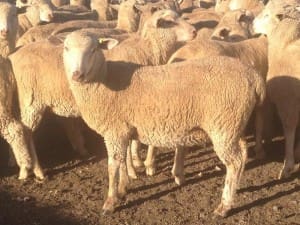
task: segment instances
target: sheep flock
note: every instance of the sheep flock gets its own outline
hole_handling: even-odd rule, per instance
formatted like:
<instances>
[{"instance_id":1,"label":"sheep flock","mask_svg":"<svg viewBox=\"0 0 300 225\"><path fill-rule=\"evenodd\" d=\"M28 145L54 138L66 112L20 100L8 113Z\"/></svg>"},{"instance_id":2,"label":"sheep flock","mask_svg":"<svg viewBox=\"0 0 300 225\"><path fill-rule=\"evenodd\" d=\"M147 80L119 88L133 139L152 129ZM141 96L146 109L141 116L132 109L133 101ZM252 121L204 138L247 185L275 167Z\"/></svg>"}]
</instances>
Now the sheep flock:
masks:
<instances>
[{"instance_id":1,"label":"sheep flock","mask_svg":"<svg viewBox=\"0 0 300 225\"><path fill-rule=\"evenodd\" d=\"M48 113L56 115L74 151L82 157L89 155L87 126L104 139L107 155L107 171L100 171L108 175L107 195L103 197L102 216L110 216L123 204L120 200L125 198L133 185L133 179L138 181L142 167L148 176L157 176L162 161L158 159L162 149L175 150L171 173L177 186L188 185L184 170L184 162L188 151L199 151L210 144L226 170L221 199L213 212L219 219L235 214L235 200L240 195L238 191L249 156L249 135L254 137L254 155L256 161L270 158L274 152L266 151L279 132L284 138L282 168L278 168L277 177L281 183L300 174L300 141L298 133L300 102L300 0L206 0L200 1L190 0L15 0L0 1L0 111L0 135L10 146L9 162L14 161L19 170L18 179L44 184L48 178L39 159L34 134ZM37 181L31 180L32 173ZM146 145L148 150L142 150ZM201 209L201 205L194 208Z\"/></svg>"}]
</instances>

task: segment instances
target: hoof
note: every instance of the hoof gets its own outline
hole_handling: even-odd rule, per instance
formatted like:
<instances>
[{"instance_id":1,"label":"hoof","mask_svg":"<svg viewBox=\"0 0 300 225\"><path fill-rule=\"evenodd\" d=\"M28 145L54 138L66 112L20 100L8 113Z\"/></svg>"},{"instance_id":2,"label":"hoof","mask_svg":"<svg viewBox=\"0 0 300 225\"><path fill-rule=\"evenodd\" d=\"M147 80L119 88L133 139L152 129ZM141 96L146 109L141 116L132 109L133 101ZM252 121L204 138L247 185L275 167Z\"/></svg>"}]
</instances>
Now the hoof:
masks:
<instances>
[{"instance_id":1,"label":"hoof","mask_svg":"<svg viewBox=\"0 0 300 225\"><path fill-rule=\"evenodd\" d=\"M134 180L138 178L136 174L137 173L130 173L128 174L129 178Z\"/></svg>"},{"instance_id":2,"label":"hoof","mask_svg":"<svg viewBox=\"0 0 300 225\"><path fill-rule=\"evenodd\" d=\"M223 218L227 217L229 212L231 208L230 206L227 206L222 203L219 204L219 205L214 211L215 216Z\"/></svg>"},{"instance_id":3,"label":"hoof","mask_svg":"<svg viewBox=\"0 0 300 225\"><path fill-rule=\"evenodd\" d=\"M146 175L151 176L155 175L156 173L156 168L152 167L146 167Z\"/></svg>"},{"instance_id":4,"label":"hoof","mask_svg":"<svg viewBox=\"0 0 300 225\"><path fill-rule=\"evenodd\" d=\"M33 170L34 176L35 174L36 179L41 180L39 181L45 180L45 176L43 170L40 168L36 168Z\"/></svg>"},{"instance_id":5,"label":"hoof","mask_svg":"<svg viewBox=\"0 0 300 225\"><path fill-rule=\"evenodd\" d=\"M115 205L117 204L118 200L118 198L114 197L108 197L105 202L103 208L103 215L108 215L113 213L115 209Z\"/></svg>"},{"instance_id":6,"label":"hoof","mask_svg":"<svg viewBox=\"0 0 300 225\"><path fill-rule=\"evenodd\" d=\"M27 168L20 168L20 170L18 178L20 180L26 180L29 176L29 172Z\"/></svg>"},{"instance_id":7,"label":"hoof","mask_svg":"<svg viewBox=\"0 0 300 225\"><path fill-rule=\"evenodd\" d=\"M185 183L185 179L183 175L183 177L175 176L175 183L180 186L181 185Z\"/></svg>"},{"instance_id":8,"label":"hoof","mask_svg":"<svg viewBox=\"0 0 300 225\"><path fill-rule=\"evenodd\" d=\"M136 168L143 168L144 166L143 162L142 161L137 159L133 159L133 166Z\"/></svg>"},{"instance_id":9,"label":"hoof","mask_svg":"<svg viewBox=\"0 0 300 225\"><path fill-rule=\"evenodd\" d=\"M289 178L292 174L293 173L298 171L299 169L299 165L294 165L292 168L286 167L283 168L280 173L278 177L279 180L285 179Z\"/></svg>"}]
</instances>

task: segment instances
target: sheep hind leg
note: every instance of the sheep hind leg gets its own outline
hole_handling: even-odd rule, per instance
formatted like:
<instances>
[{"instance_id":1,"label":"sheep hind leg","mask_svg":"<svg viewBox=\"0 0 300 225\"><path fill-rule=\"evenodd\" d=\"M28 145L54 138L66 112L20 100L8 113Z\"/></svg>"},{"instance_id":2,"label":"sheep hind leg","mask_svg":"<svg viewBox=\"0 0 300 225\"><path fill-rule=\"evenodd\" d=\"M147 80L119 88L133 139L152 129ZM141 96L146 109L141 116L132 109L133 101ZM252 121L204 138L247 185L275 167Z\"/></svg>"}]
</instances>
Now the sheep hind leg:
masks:
<instances>
[{"instance_id":1,"label":"sheep hind leg","mask_svg":"<svg viewBox=\"0 0 300 225\"><path fill-rule=\"evenodd\" d=\"M234 199L244 168L247 156L247 149L245 144L241 140L240 143L233 143L229 145L224 142L224 144L220 143L214 146L216 152L218 156L225 165L226 167L226 173L224 189L223 190L221 202L214 212L217 216L226 217L233 206Z\"/></svg>"},{"instance_id":2,"label":"sheep hind leg","mask_svg":"<svg viewBox=\"0 0 300 225\"><path fill-rule=\"evenodd\" d=\"M122 143L122 138L118 138L112 139L106 139L105 137L105 142L107 147L108 157L108 167L109 183L108 196L103 206L103 214L105 215L109 214L113 212L117 204L119 199L119 194L117 190L122 189L127 187L120 187L120 183L118 186L119 180L117 179L124 175L124 173L127 173L126 169L126 165L124 169L124 165L126 162L126 149L128 145L129 141L123 141ZM123 181L122 179L124 178L121 178L121 186Z\"/></svg>"},{"instance_id":3,"label":"sheep hind leg","mask_svg":"<svg viewBox=\"0 0 300 225\"><path fill-rule=\"evenodd\" d=\"M152 176L155 175L156 171L156 166L155 162L156 150L154 146L149 145L147 153L146 160L144 162L145 167L146 171L146 173L148 176Z\"/></svg>"},{"instance_id":4,"label":"sheep hind leg","mask_svg":"<svg viewBox=\"0 0 300 225\"><path fill-rule=\"evenodd\" d=\"M141 143L137 140L132 140L131 145L131 149L133 164L135 168L140 168L144 166L144 165L141 159L140 160L139 152L141 148Z\"/></svg>"},{"instance_id":5,"label":"sheep hind leg","mask_svg":"<svg viewBox=\"0 0 300 225\"><path fill-rule=\"evenodd\" d=\"M130 144L129 144L127 148L127 150L126 161L128 174L131 179L137 179L137 177L135 169L133 165L133 162L131 153Z\"/></svg>"},{"instance_id":6,"label":"sheep hind leg","mask_svg":"<svg viewBox=\"0 0 300 225\"><path fill-rule=\"evenodd\" d=\"M32 169L33 165L33 160L30 154L28 140L26 137L25 128L22 124L17 121L13 119L8 119L7 117L6 122L8 121L7 126L6 124L5 128L6 129L1 132L4 139L9 143L11 147L17 163L20 169L18 178L22 180L28 178L29 174L29 171Z\"/></svg>"},{"instance_id":7,"label":"sheep hind leg","mask_svg":"<svg viewBox=\"0 0 300 225\"><path fill-rule=\"evenodd\" d=\"M291 174L299 169L297 165L295 165L294 151L294 147L295 135L296 127L297 123L294 124L290 126L283 126L285 139L285 156L283 168L281 170L279 175L279 179L283 179L288 178Z\"/></svg>"},{"instance_id":8,"label":"sheep hind leg","mask_svg":"<svg viewBox=\"0 0 300 225\"><path fill-rule=\"evenodd\" d=\"M181 185L185 182L184 171L184 163L185 151L183 147L176 147L175 155L174 160L174 162L172 170L172 175L173 175L175 179L175 183L179 185Z\"/></svg>"},{"instance_id":9,"label":"sheep hind leg","mask_svg":"<svg viewBox=\"0 0 300 225\"><path fill-rule=\"evenodd\" d=\"M265 152L263 148L262 142L263 130L263 122L264 124L262 107L257 107L256 111L255 120L255 137L256 141L255 150L255 155L257 159L261 159L265 158Z\"/></svg>"}]
</instances>

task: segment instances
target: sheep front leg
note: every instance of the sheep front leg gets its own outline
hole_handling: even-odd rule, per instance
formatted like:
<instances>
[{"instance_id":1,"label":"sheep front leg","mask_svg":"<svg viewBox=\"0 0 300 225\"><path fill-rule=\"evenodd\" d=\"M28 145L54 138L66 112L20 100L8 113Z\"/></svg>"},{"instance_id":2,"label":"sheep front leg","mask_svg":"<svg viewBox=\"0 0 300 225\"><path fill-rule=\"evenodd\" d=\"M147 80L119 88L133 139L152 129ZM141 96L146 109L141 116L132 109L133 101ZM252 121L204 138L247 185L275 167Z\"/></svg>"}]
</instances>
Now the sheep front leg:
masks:
<instances>
[{"instance_id":1,"label":"sheep front leg","mask_svg":"<svg viewBox=\"0 0 300 225\"><path fill-rule=\"evenodd\" d=\"M137 140L132 140L131 145L131 149L133 164L135 168L138 168L143 167L143 163L141 159L140 160L139 152L141 148L141 143Z\"/></svg>"},{"instance_id":2,"label":"sheep front leg","mask_svg":"<svg viewBox=\"0 0 300 225\"><path fill-rule=\"evenodd\" d=\"M234 197L240 181L245 164L247 156L247 151L246 144L240 141L240 143L230 144L223 144L219 143L214 145L215 150L218 156L225 165L226 166L226 170L225 185L223 190L221 202L214 212L217 216L226 217L231 209L233 205L234 201Z\"/></svg>"},{"instance_id":3,"label":"sheep front leg","mask_svg":"<svg viewBox=\"0 0 300 225\"><path fill-rule=\"evenodd\" d=\"M156 172L155 158L156 154L156 148L155 150L154 146L149 145L147 153L146 160L145 159L144 163L146 170L146 174L149 176L153 176Z\"/></svg>"},{"instance_id":4,"label":"sheep front leg","mask_svg":"<svg viewBox=\"0 0 300 225\"><path fill-rule=\"evenodd\" d=\"M176 147L174 162L172 170L172 174L175 178L175 183L179 185L181 185L185 182L184 171L184 163L185 151L183 147Z\"/></svg>"},{"instance_id":5,"label":"sheep front leg","mask_svg":"<svg viewBox=\"0 0 300 225\"><path fill-rule=\"evenodd\" d=\"M122 138L117 138L109 139L105 138L105 141L108 153L108 167L109 183L108 196L104 204L103 209L103 214L105 215L113 212L118 202L119 192L118 190L126 190L126 184L127 186L126 178L124 178L124 175L127 174L126 161L126 151L129 141L129 140L124 141ZM118 182L118 178L120 178L120 182ZM125 193L120 193L123 194Z\"/></svg>"}]
</instances>

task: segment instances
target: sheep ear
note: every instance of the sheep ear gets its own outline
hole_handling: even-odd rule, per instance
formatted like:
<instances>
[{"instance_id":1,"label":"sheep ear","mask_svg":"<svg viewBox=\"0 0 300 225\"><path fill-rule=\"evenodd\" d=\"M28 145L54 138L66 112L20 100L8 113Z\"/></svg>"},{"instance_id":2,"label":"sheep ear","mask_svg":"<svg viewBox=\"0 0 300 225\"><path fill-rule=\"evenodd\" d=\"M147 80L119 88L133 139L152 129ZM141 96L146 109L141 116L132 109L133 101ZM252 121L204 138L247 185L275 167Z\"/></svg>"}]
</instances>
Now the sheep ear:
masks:
<instances>
[{"instance_id":1,"label":"sheep ear","mask_svg":"<svg viewBox=\"0 0 300 225\"><path fill-rule=\"evenodd\" d=\"M98 39L99 43L99 47L102 49L106 49L109 50L113 48L119 44L119 41L115 39L111 38L100 38Z\"/></svg>"},{"instance_id":2,"label":"sheep ear","mask_svg":"<svg viewBox=\"0 0 300 225\"><path fill-rule=\"evenodd\" d=\"M119 11L119 6L121 5L117 4L110 4L109 6L113 9L117 11Z\"/></svg>"}]
</instances>

